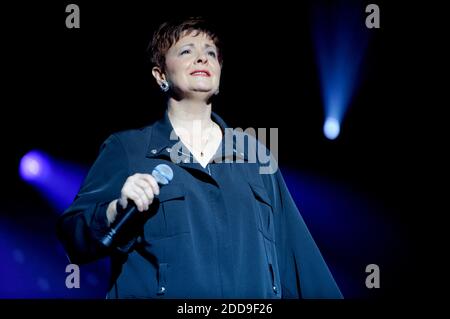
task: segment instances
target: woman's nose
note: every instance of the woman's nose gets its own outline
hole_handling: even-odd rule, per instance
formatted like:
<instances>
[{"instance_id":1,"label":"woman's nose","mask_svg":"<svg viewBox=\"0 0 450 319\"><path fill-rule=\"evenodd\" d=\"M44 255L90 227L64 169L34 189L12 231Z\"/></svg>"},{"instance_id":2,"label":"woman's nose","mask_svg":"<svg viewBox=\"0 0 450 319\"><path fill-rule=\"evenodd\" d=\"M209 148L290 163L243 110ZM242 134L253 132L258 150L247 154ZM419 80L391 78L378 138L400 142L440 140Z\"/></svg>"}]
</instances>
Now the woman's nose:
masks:
<instances>
[{"instance_id":1,"label":"woman's nose","mask_svg":"<svg viewBox=\"0 0 450 319\"><path fill-rule=\"evenodd\" d=\"M196 59L196 63L200 63L204 64L207 63L208 60L206 54L202 53L198 54L198 55Z\"/></svg>"}]
</instances>

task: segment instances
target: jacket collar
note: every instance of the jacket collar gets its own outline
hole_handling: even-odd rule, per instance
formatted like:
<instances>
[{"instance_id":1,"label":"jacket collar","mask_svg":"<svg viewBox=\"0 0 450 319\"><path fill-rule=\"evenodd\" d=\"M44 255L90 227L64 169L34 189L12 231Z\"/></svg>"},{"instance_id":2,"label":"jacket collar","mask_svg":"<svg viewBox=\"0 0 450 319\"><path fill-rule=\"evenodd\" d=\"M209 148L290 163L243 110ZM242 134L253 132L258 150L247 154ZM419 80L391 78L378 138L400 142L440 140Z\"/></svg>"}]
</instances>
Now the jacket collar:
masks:
<instances>
[{"instance_id":1,"label":"jacket collar","mask_svg":"<svg viewBox=\"0 0 450 319\"><path fill-rule=\"evenodd\" d=\"M146 156L150 158L159 157L170 157L170 153L174 145L179 142L179 138L176 134L170 121L168 116L168 112L166 111L163 117L152 125ZM214 161L219 161L232 158L238 158L244 161L248 159L247 152L243 149L237 149L237 144L234 137L235 131L227 126L223 119L212 111L211 116L213 121L219 125L223 136L221 144L213 158ZM184 154L188 158L192 160L192 154Z\"/></svg>"}]
</instances>

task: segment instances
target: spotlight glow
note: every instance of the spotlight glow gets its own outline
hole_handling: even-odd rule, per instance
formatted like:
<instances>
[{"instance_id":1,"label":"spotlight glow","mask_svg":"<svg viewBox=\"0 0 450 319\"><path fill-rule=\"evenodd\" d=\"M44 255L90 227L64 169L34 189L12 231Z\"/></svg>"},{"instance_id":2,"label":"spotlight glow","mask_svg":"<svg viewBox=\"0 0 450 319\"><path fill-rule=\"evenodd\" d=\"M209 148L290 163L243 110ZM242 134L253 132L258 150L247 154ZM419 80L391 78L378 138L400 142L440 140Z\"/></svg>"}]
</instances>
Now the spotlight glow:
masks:
<instances>
[{"instance_id":1,"label":"spotlight glow","mask_svg":"<svg viewBox=\"0 0 450 319\"><path fill-rule=\"evenodd\" d=\"M86 168L74 163L70 163L56 159L41 151L33 150L24 155L20 162L19 173L23 180L31 184L55 207L58 212L62 212L70 205L80 188L81 183L87 172Z\"/></svg>"},{"instance_id":2,"label":"spotlight glow","mask_svg":"<svg viewBox=\"0 0 450 319\"><path fill-rule=\"evenodd\" d=\"M312 28L316 57L319 73L325 120L323 129L325 136L330 139L334 139L338 137L341 125L348 109L352 103L352 99L359 86L360 75L363 68L363 62L370 35L366 28L360 26L364 24L359 3L351 1L341 1L329 2L317 1L312 8Z\"/></svg>"},{"instance_id":3,"label":"spotlight glow","mask_svg":"<svg viewBox=\"0 0 450 319\"><path fill-rule=\"evenodd\" d=\"M334 118L327 118L324 124L323 129L324 134L328 139L333 140L337 138L340 132L340 125L338 121Z\"/></svg>"},{"instance_id":4,"label":"spotlight glow","mask_svg":"<svg viewBox=\"0 0 450 319\"><path fill-rule=\"evenodd\" d=\"M34 181L40 179L45 173L46 165L44 155L37 151L31 151L22 157L20 164L20 174L23 179L29 181Z\"/></svg>"}]
</instances>

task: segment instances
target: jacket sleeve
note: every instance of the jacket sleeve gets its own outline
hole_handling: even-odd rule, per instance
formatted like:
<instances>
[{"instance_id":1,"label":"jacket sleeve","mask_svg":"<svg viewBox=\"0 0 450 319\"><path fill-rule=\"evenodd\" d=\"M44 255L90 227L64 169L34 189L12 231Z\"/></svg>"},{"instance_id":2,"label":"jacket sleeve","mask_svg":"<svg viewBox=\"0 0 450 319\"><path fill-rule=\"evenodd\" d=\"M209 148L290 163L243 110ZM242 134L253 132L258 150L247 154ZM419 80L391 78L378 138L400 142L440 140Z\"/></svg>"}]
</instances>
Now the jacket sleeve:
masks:
<instances>
[{"instance_id":1,"label":"jacket sleeve","mask_svg":"<svg viewBox=\"0 0 450 319\"><path fill-rule=\"evenodd\" d=\"M58 220L57 225L57 234L65 249L71 262L80 264L92 261L108 255L108 251L102 247L99 241L108 231L106 212L108 206L111 201L118 198L123 184L128 176L129 167L126 153L118 137L112 134L101 146L99 155L89 172L82 185L75 199L71 205L62 215Z\"/></svg>"},{"instance_id":2,"label":"jacket sleeve","mask_svg":"<svg viewBox=\"0 0 450 319\"><path fill-rule=\"evenodd\" d=\"M273 202L275 221L277 255L279 263L279 268L281 277L282 295L285 298L319 298L339 299L343 297L333 277L292 198L279 169L275 174L266 175L265 183Z\"/></svg>"}]
</instances>

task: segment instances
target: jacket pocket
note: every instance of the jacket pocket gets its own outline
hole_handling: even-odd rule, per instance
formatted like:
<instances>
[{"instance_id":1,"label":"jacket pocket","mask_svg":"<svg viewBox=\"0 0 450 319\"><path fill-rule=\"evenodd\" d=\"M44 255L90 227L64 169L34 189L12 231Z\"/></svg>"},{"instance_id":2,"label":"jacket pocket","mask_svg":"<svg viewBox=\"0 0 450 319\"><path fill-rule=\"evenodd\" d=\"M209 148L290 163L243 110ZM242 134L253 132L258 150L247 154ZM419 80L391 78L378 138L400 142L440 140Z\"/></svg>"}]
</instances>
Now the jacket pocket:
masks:
<instances>
[{"instance_id":1,"label":"jacket pocket","mask_svg":"<svg viewBox=\"0 0 450 319\"><path fill-rule=\"evenodd\" d=\"M159 206L155 215L150 218L147 222L144 229L146 239L155 239L168 237L183 233L190 232L188 213L186 202L186 191L183 183L170 183L162 187L158 199Z\"/></svg>"},{"instance_id":2,"label":"jacket pocket","mask_svg":"<svg viewBox=\"0 0 450 319\"><path fill-rule=\"evenodd\" d=\"M273 214L272 204L270 199L264 187L254 183L248 182L256 201L256 205L255 216L258 229L266 238L272 241L275 241Z\"/></svg>"},{"instance_id":3,"label":"jacket pocket","mask_svg":"<svg viewBox=\"0 0 450 319\"><path fill-rule=\"evenodd\" d=\"M257 207L255 212L257 225L258 229L261 233L268 267L270 292L268 297L276 299L281 298L280 281L280 277L278 267L276 248L275 238L274 215L272 203L264 187L261 185L251 182L249 184L255 199Z\"/></svg>"}]
</instances>

